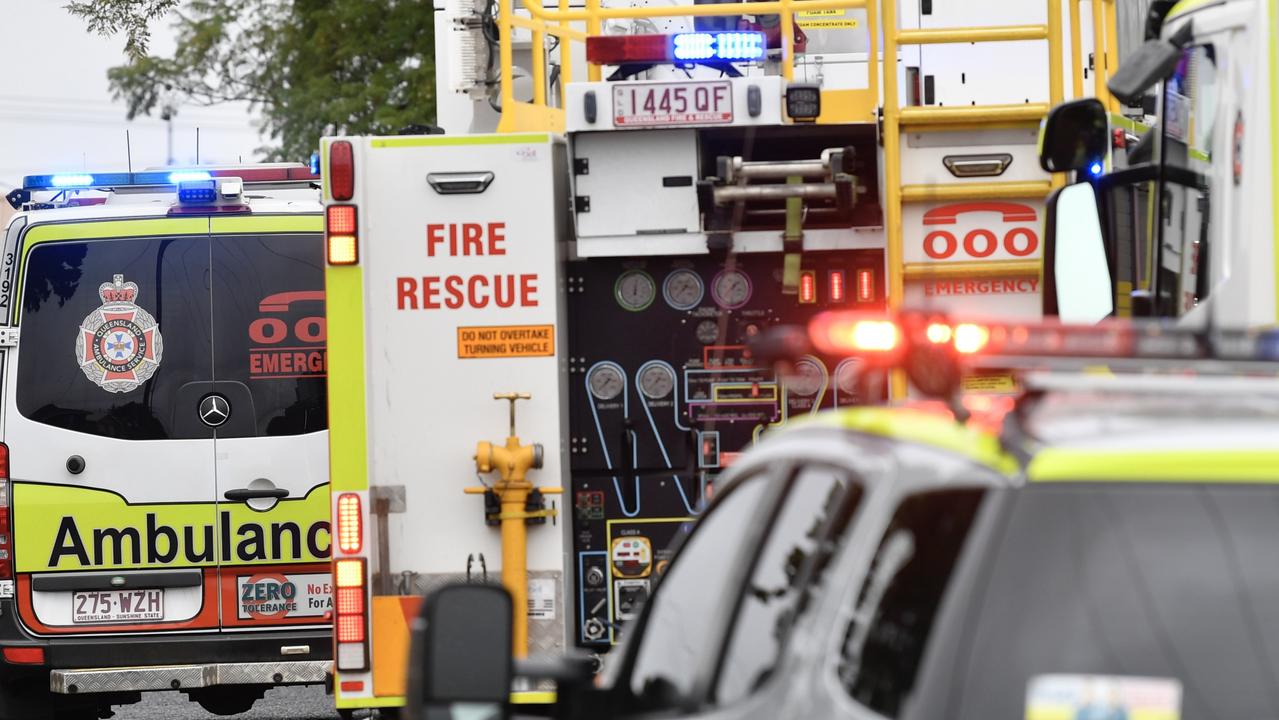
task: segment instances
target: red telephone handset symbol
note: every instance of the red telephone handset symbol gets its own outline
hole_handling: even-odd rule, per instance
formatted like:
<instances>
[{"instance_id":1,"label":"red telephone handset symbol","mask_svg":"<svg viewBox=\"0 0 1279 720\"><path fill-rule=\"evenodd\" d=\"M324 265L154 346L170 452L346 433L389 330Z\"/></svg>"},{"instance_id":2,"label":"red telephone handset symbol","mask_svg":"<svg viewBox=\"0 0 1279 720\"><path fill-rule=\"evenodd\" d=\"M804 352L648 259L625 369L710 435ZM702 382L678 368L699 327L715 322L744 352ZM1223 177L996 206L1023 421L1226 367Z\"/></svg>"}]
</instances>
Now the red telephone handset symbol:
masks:
<instances>
[{"instance_id":1,"label":"red telephone handset symbol","mask_svg":"<svg viewBox=\"0 0 1279 720\"><path fill-rule=\"evenodd\" d=\"M974 212L998 213L1003 223L1035 222L1039 219L1035 208L1019 203L985 201L950 204L933 209L924 214L923 222L924 226L955 225L961 215ZM1038 250L1039 238L1034 229L1022 226L1009 229L1003 238L1002 245L1007 253L1015 257L1026 257ZM1000 247L1000 240L992 230L978 228L967 233L963 240L964 253L973 258L987 258ZM932 259L941 260L952 258L960 244L955 235L948 231L939 229L929 232L923 243L924 252Z\"/></svg>"},{"instance_id":2,"label":"red telephone handset symbol","mask_svg":"<svg viewBox=\"0 0 1279 720\"><path fill-rule=\"evenodd\" d=\"M325 299L325 291L296 291L272 294L259 302L259 313L285 313L296 303L307 301L317 301L323 303ZM249 337L256 343L262 345L276 345L286 340L289 336L289 327L282 319L274 317L260 317L249 326ZM327 333L326 318L322 315L304 317L296 321L293 326L293 338L306 344L322 344L326 341Z\"/></svg>"}]
</instances>

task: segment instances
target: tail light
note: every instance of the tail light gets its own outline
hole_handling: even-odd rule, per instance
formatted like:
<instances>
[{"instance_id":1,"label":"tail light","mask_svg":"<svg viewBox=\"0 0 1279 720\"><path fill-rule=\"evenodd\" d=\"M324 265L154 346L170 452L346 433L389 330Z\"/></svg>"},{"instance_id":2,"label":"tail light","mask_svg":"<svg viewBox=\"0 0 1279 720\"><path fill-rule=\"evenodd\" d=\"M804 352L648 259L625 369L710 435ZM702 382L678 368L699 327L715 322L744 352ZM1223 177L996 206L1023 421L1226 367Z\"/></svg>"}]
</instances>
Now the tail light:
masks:
<instances>
[{"instance_id":1,"label":"tail light","mask_svg":"<svg viewBox=\"0 0 1279 720\"><path fill-rule=\"evenodd\" d=\"M331 198L336 201L348 201L352 199L354 194L354 168L353 149L350 142L339 140L331 143L329 150L329 183Z\"/></svg>"},{"instance_id":2,"label":"tail light","mask_svg":"<svg viewBox=\"0 0 1279 720\"><path fill-rule=\"evenodd\" d=\"M338 496L336 521L337 529L338 548L340 552L348 554L358 553L362 548L362 510L360 496L354 493L344 493Z\"/></svg>"},{"instance_id":3,"label":"tail light","mask_svg":"<svg viewBox=\"0 0 1279 720\"><path fill-rule=\"evenodd\" d=\"M328 263L332 265L352 265L357 263L359 258L358 245L358 226L356 205L331 205L326 208L326 253Z\"/></svg>"},{"instance_id":4,"label":"tail light","mask_svg":"<svg viewBox=\"0 0 1279 720\"><path fill-rule=\"evenodd\" d=\"M347 558L334 561L335 594L335 657L338 670L356 671L368 669L368 618L366 598L366 564L364 559Z\"/></svg>"},{"instance_id":5,"label":"tail light","mask_svg":"<svg viewBox=\"0 0 1279 720\"><path fill-rule=\"evenodd\" d=\"M871 318L855 314L829 312L817 316L810 325L810 339L820 351L833 355L868 353L894 357L903 346L901 329L891 320Z\"/></svg>"},{"instance_id":6,"label":"tail light","mask_svg":"<svg viewBox=\"0 0 1279 720\"><path fill-rule=\"evenodd\" d=\"M0 443L0 580L13 580L12 557L10 487L9 482L9 454L7 445Z\"/></svg>"}]
</instances>

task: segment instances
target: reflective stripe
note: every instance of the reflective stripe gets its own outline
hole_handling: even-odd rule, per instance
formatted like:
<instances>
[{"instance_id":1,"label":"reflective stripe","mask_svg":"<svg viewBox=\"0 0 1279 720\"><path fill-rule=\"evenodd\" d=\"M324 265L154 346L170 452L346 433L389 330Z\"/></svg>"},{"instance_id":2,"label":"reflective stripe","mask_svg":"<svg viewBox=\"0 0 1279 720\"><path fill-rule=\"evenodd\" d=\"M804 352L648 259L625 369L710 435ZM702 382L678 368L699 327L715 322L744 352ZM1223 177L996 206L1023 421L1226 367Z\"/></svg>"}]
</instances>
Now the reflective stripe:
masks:
<instances>
[{"instance_id":1,"label":"reflective stripe","mask_svg":"<svg viewBox=\"0 0 1279 720\"><path fill-rule=\"evenodd\" d=\"M214 234L225 233L285 233L289 232L306 233L319 233L324 231L323 215L317 213L290 215L230 215L221 217L212 216L210 230Z\"/></svg>"},{"instance_id":2,"label":"reflective stripe","mask_svg":"<svg viewBox=\"0 0 1279 720\"><path fill-rule=\"evenodd\" d=\"M527 691L523 692L515 692L511 693L510 702L517 705L524 704L552 704L556 702L556 692L552 691Z\"/></svg>"},{"instance_id":3,"label":"reflective stripe","mask_svg":"<svg viewBox=\"0 0 1279 720\"><path fill-rule=\"evenodd\" d=\"M341 709L381 708L386 707L402 707L406 705L406 698L402 696L396 697L374 697L348 698L336 693L335 698L335 707Z\"/></svg>"},{"instance_id":4,"label":"reflective stripe","mask_svg":"<svg viewBox=\"0 0 1279 720\"><path fill-rule=\"evenodd\" d=\"M964 457L1005 474L1016 474L1019 469L1017 461L1002 448L997 437L993 433L956 422L946 414L915 408L863 407L820 413L809 420L792 421L787 432L815 426L822 426L846 429L887 438L932 446Z\"/></svg>"},{"instance_id":5,"label":"reflective stripe","mask_svg":"<svg viewBox=\"0 0 1279 720\"><path fill-rule=\"evenodd\" d=\"M333 491L368 490L364 349L365 343L362 265L348 266L328 266L326 270L327 345L330 458L330 476Z\"/></svg>"},{"instance_id":6,"label":"reflective stripe","mask_svg":"<svg viewBox=\"0 0 1279 720\"><path fill-rule=\"evenodd\" d=\"M465 146L546 143L550 142L550 135L542 133L540 134L503 134L468 136L446 136L440 135L375 138L369 139L370 147L375 148L419 147L424 146Z\"/></svg>"},{"instance_id":7,"label":"reflective stripe","mask_svg":"<svg viewBox=\"0 0 1279 720\"><path fill-rule=\"evenodd\" d=\"M1027 470L1028 479L1034 482L1079 482L1102 481L1219 483L1279 483L1279 450L1239 450L1233 449L1186 451L1171 450L1149 451L1088 451L1064 448L1045 448L1032 459Z\"/></svg>"}]
</instances>

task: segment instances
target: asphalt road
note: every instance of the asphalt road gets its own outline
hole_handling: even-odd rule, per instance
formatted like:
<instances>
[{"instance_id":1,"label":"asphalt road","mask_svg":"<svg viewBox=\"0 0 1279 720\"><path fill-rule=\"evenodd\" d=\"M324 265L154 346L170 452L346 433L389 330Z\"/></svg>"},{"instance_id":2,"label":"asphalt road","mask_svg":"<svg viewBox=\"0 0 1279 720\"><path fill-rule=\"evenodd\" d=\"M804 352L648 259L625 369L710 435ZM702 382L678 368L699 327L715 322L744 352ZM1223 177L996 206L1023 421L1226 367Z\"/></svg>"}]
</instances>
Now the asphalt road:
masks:
<instances>
[{"instance_id":1,"label":"asphalt road","mask_svg":"<svg viewBox=\"0 0 1279 720\"><path fill-rule=\"evenodd\" d=\"M338 716L334 709L332 697L325 694L324 689L320 685L295 688L281 688L268 691L263 699L259 700L250 712L232 716L217 716L207 712L197 704L188 700L186 695L178 692L145 693L142 702L116 708L114 720L209 720L215 718L226 720L335 720Z\"/></svg>"}]
</instances>

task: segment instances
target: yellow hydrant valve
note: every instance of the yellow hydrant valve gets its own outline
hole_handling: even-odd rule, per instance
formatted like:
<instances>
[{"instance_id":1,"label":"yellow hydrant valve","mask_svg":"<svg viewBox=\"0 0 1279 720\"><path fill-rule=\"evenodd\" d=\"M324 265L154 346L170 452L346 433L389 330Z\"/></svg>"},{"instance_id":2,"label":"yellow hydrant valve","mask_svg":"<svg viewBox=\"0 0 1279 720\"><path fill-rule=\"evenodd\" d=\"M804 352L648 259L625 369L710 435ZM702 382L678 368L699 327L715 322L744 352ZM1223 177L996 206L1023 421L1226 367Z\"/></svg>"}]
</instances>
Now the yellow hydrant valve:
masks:
<instances>
[{"instance_id":1,"label":"yellow hydrant valve","mask_svg":"<svg viewBox=\"0 0 1279 720\"><path fill-rule=\"evenodd\" d=\"M465 493L486 495L486 522L500 524L502 547L501 575L503 584L512 595L514 612L513 655L518 658L526 657L528 640L527 613L527 523L555 516L556 510L542 509L541 494L559 494L562 490L557 487L535 489L527 477L527 471L543 467L544 454L541 444L522 445L516 433L516 401L532 399L528 393L496 393L493 398L510 402L509 432L504 444L499 445L485 441L478 441L474 458L477 471L482 474L496 471L499 479L490 487L466 488ZM494 496L497 501L497 514L492 513Z\"/></svg>"}]
</instances>

